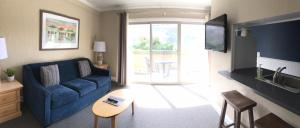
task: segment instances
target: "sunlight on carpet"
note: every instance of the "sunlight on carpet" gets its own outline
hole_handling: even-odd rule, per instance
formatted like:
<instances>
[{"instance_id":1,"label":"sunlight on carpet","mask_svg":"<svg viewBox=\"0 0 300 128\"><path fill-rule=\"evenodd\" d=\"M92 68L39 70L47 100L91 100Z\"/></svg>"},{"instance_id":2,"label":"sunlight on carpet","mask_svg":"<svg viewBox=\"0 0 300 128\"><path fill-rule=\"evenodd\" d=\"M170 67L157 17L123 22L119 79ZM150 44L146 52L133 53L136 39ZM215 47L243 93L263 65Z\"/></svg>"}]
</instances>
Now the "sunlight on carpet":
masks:
<instances>
[{"instance_id":1,"label":"sunlight on carpet","mask_svg":"<svg viewBox=\"0 0 300 128\"><path fill-rule=\"evenodd\" d=\"M192 93L189 89L183 88L182 85L154 85L156 86L148 85L129 85L132 86L132 91L135 95L135 101L137 106L144 108L170 109L175 108L184 108L200 106L209 104L204 98L200 96L196 93Z\"/></svg>"}]
</instances>

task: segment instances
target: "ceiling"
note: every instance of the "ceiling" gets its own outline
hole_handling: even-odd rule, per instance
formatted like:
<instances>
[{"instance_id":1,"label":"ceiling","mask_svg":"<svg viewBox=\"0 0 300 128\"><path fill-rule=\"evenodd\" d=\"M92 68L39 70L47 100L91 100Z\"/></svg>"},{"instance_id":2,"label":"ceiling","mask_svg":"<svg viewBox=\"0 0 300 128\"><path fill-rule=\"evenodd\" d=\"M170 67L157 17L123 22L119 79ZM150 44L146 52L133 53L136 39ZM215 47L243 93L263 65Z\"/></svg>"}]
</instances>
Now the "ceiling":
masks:
<instances>
[{"instance_id":1,"label":"ceiling","mask_svg":"<svg viewBox=\"0 0 300 128\"><path fill-rule=\"evenodd\" d=\"M117 10L132 9L136 9L155 8L176 8L195 9L209 9L211 4L211 0L78 0L81 2L99 11Z\"/></svg>"}]
</instances>

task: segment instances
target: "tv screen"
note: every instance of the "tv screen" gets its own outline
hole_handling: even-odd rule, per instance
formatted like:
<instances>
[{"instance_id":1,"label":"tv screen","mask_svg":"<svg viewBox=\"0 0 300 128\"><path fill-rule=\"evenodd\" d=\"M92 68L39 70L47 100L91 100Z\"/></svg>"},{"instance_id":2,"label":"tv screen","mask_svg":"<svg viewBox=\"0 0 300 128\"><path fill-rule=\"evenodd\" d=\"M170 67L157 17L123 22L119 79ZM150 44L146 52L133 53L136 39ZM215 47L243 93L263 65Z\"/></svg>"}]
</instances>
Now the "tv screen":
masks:
<instances>
[{"instance_id":1,"label":"tv screen","mask_svg":"<svg viewBox=\"0 0 300 128\"><path fill-rule=\"evenodd\" d=\"M226 30L227 26L227 15L225 14L210 20L205 23L205 49L217 51L224 52L226 52L227 48L226 34L227 34Z\"/></svg>"}]
</instances>

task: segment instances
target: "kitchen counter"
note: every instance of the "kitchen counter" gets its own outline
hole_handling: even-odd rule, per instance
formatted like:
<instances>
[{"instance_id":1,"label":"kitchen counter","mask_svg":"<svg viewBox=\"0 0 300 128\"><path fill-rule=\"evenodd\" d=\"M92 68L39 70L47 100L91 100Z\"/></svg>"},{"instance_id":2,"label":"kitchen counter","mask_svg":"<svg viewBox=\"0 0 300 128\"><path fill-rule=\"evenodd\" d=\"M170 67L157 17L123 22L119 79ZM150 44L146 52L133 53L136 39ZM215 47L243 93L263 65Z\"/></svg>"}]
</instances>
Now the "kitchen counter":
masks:
<instances>
[{"instance_id":1,"label":"kitchen counter","mask_svg":"<svg viewBox=\"0 0 300 128\"><path fill-rule=\"evenodd\" d=\"M239 69L232 72L226 71L219 71L219 75L220 74L229 79L238 81L239 82L251 88L258 94L275 103L289 110L290 111L300 115L300 93L293 93L268 83L263 82L256 79L255 80L257 68L255 67L251 68ZM274 73L274 71L263 69L263 75L268 75Z\"/></svg>"}]
</instances>

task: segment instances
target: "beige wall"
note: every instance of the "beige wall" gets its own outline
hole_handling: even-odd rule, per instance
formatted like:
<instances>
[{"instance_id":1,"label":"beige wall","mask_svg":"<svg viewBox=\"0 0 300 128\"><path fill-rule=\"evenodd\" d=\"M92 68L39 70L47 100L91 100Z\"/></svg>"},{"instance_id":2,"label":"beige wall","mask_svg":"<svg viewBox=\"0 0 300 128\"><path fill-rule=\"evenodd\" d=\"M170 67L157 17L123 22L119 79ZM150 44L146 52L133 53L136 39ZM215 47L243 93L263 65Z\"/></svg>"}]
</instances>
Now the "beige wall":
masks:
<instances>
[{"instance_id":1,"label":"beige wall","mask_svg":"<svg viewBox=\"0 0 300 128\"><path fill-rule=\"evenodd\" d=\"M101 40L105 41L106 43L106 51L104 54L104 63L105 63L109 64L112 72L112 76L115 77L117 76L118 62L118 57L119 51L118 53L119 45L120 21L119 16L119 12L115 11L108 11L106 12L101 12L100 14L101 30L100 34L101 36Z\"/></svg>"},{"instance_id":2,"label":"beige wall","mask_svg":"<svg viewBox=\"0 0 300 128\"><path fill-rule=\"evenodd\" d=\"M8 59L2 60L0 61L0 65L4 68L17 68L17 79L21 81L21 66L25 64L37 62L41 62L55 60L61 60L71 58L81 57L85 57L92 58L92 53L91 49L94 38L99 37L100 26L99 13L91 9L80 3L76 0L0 0L0 35L4 36L7 40L8 54ZM75 17L80 19L80 31L79 50L66 50L44 51L39 51L39 9L43 9L52 11L70 16Z\"/></svg>"},{"instance_id":3,"label":"beige wall","mask_svg":"<svg viewBox=\"0 0 300 128\"><path fill-rule=\"evenodd\" d=\"M220 94L220 92L236 89L248 97L256 101L258 105L255 109L255 119L256 119L270 112L274 113L283 119L296 127L300 127L300 116L293 113L258 95L251 89L244 85L232 80L230 80L218 74L218 71L223 70L231 70L231 51L225 54L225 53L214 52L210 51L209 53L210 59L210 75L211 79L210 82L215 91L217 96L214 100L221 106L223 99ZM231 24L259 19L293 12L300 11L300 1L292 0L232 0L228 1L220 0L212 0L211 17L215 17L224 13L228 14L229 21ZM242 120L244 124L248 124L247 112L245 113ZM232 120L233 118L233 111L228 111L229 114Z\"/></svg>"}]
</instances>

